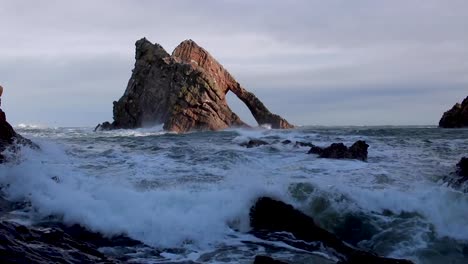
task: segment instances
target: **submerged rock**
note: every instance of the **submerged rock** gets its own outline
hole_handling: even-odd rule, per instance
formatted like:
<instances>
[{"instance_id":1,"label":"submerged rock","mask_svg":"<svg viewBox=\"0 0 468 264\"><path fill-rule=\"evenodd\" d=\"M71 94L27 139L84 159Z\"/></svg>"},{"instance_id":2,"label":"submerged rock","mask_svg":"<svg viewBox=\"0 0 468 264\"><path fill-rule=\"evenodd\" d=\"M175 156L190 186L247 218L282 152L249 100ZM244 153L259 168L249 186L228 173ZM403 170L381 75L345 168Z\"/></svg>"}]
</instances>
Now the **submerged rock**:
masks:
<instances>
[{"instance_id":1,"label":"submerged rock","mask_svg":"<svg viewBox=\"0 0 468 264\"><path fill-rule=\"evenodd\" d=\"M226 94L230 91L246 104L256 120L260 125L269 124L274 128L292 128L293 126L279 116L271 113L257 97L243 88L220 63L215 60L208 52L191 40L183 41L170 56L159 44L153 44L144 38L136 42L135 66L124 95L114 105L113 113L114 121L111 125L103 123L98 129L135 128L164 123L164 129L169 131L182 132L193 130L216 130L239 126L247 126L229 107L226 100Z\"/></svg>"},{"instance_id":2,"label":"submerged rock","mask_svg":"<svg viewBox=\"0 0 468 264\"><path fill-rule=\"evenodd\" d=\"M293 146L298 147L314 147L315 145L311 143L307 142L296 141L295 145Z\"/></svg>"},{"instance_id":3,"label":"submerged rock","mask_svg":"<svg viewBox=\"0 0 468 264\"><path fill-rule=\"evenodd\" d=\"M257 139L252 139L254 140L249 140L248 142L242 143L239 145L244 147L251 148L256 147L264 145L268 145L269 143L265 141Z\"/></svg>"},{"instance_id":4,"label":"submerged rock","mask_svg":"<svg viewBox=\"0 0 468 264\"><path fill-rule=\"evenodd\" d=\"M361 140L357 141L349 148L342 143L332 143L328 148L323 148L313 145L307 154L318 154L320 158L344 159L355 159L363 161L366 161L368 156L368 149L369 145L364 141Z\"/></svg>"},{"instance_id":5,"label":"submerged rock","mask_svg":"<svg viewBox=\"0 0 468 264\"><path fill-rule=\"evenodd\" d=\"M458 103L454 105L451 109L445 112L439 122L439 127L446 128L455 128L468 127L468 97L466 97L461 104Z\"/></svg>"},{"instance_id":6,"label":"submerged rock","mask_svg":"<svg viewBox=\"0 0 468 264\"><path fill-rule=\"evenodd\" d=\"M10 147L13 147L13 151L17 151L17 145L23 145L28 146L34 148L40 148L30 140L23 137L17 133L15 131L11 125L7 122L6 118L6 114L0 109L0 163L3 163L5 161L5 157L1 153Z\"/></svg>"},{"instance_id":7,"label":"submerged rock","mask_svg":"<svg viewBox=\"0 0 468 264\"><path fill-rule=\"evenodd\" d=\"M275 233L274 239L305 250L317 250L325 248L333 255L341 261L338 263L357 263L378 264L382 263L395 264L412 263L412 261L380 257L372 253L350 247L333 234L319 227L312 218L293 208L293 206L272 199L267 197L263 197L258 199L254 206L250 209L250 224L253 229L252 233L264 239L268 239L270 234ZM285 235L284 232L290 233L293 237Z\"/></svg>"}]
</instances>

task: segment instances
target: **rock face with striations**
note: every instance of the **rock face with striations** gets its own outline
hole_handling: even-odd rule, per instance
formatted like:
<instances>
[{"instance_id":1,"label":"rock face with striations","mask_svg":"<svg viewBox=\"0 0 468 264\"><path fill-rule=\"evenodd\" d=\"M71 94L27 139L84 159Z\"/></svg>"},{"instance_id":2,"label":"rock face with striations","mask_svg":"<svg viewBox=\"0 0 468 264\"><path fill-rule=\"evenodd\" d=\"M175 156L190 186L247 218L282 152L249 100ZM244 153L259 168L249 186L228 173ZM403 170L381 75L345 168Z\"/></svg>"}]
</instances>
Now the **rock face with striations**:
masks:
<instances>
[{"instance_id":1,"label":"rock face with striations","mask_svg":"<svg viewBox=\"0 0 468 264\"><path fill-rule=\"evenodd\" d=\"M247 91L231 76L229 72L206 51L191 40L183 41L170 56L159 44L153 44L144 38L136 42L135 66L124 95L114 105L113 113L114 117L114 123L105 122L96 129L136 128L151 125L164 123L164 129L169 131L182 132L193 130L216 130L247 125L229 108L226 99L226 95L230 90L246 104L259 124L269 124L274 128L292 128L293 126L279 116L271 113L255 95Z\"/></svg>"},{"instance_id":2,"label":"rock face with striations","mask_svg":"<svg viewBox=\"0 0 468 264\"><path fill-rule=\"evenodd\" d=\"M468 97L466 97L461 104L458 103L454 105L451 109L444 113L439 123L439 127L446 128L455 128L468 127Z\"/></svg>"}]
</instances>

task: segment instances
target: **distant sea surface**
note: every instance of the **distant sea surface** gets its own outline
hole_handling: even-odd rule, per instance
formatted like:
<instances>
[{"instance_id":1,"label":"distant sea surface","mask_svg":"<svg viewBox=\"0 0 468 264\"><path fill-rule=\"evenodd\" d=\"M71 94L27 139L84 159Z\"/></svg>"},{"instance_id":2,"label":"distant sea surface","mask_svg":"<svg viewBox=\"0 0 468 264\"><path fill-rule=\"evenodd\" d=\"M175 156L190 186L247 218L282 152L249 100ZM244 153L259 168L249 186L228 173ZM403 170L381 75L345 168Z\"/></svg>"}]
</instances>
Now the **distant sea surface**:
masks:
<instances>
[{"instance_id":1,"label":"distant sea surface","mask_svg":"<svg viewBox=\"0 0 468 264\"><path fill-rule=\"evenodd\" d=\"M28 206L2 217L25 224L31 224L43 221L58 221L68 224L79 224L93 231L108 235L124 234L147 245L139 248L102 248L101 251L139 263L161 263L191 261L207 263L251 263L255 255L266 254L295 263L330 263L325 252L306 252L281 243L262 241L249 234L249 209L258 197L267 195L292 204L315 219L317 223L354 246L370 250L384 256L410 259L418 263L468 263L468 194L447 186L440 180L454 172L455 165L462 156L468 156L468 129L447 130L434 127L302 127L291 130L274 130L262 128L176 134L163 132L161 127L144 129L95 132L90 128L43 128L21 125L16 131L40 144L42 151L23 149L18 161L0 166L0 183L8 199L14 201L28 201ZM349 146L357 140L364 140L370 145L368 161L321 159L314 155L307 155L309 148L293 146L296 141L309 142L319 146L327 146L335 142L343 142ZM250 139L261 139L271 144L254 148L246 148L238 145ZM282 144L283 140L291 140L292 144Z\"/></svg>"}]
</instances>

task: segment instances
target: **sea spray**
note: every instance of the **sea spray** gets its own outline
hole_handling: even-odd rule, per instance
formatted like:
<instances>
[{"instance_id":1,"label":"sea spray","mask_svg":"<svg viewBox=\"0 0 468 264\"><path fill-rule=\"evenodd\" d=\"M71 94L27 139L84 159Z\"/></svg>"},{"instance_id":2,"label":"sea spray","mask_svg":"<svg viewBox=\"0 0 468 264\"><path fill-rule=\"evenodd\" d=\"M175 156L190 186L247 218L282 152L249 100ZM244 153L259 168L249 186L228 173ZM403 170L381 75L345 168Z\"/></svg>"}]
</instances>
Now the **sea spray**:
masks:
<instances>
[{"instance_id":1,"label":"sea spray","mask_svg":"<svg viewBox=\"0 0 468 264\"><path fill-rule=\"evenodd\" d=\"M18 163L0 165L0 182L9 200L30 201L30 207L23 213L32 221L42 221L50 215L66 223L78 223L93 231L109 235L122 233L157 248L185 248L199 257L209 252L219 252L213 255L234 254L234 248L249 260L261 247L246 247L244 241L258 242L246 233L249 229L248 210L258 196L268 195L293 204L315 218L320 224L342 236L352 236L363 239L352 243L388 256L409 258L424 263L437 263L441 258L445 261L461 261L464 257L463 248L467 245L466 219L468 203L466 194L443 185L438 181L453 170L452 166L468 147L468 132L464 130L456 134L431 128L303 128L285 131L255 129L212 132L195 132L181 135L163 132L160 128L103 132L94 133L91 128L33 128L19 129L21 133L33 139L41 145L41 151L23 149ZM307 155L308 148L280 143L287 139L293 141L310 142L320 146L339 141L348 144L359 139L365 139L370 145L368 161L318 159L315 155ZM248 139L262 139L270 145L248 149L238 145ZM360 226L368 233L346 233L342 228ZM453 246L449 251L441 247L443 241ZM300 196L296 187L301 184L310 188L302 188ZM301 255L285 249L281 254ZM205 255L208 263L216 260Z\"/></svg>"}]
</instances>

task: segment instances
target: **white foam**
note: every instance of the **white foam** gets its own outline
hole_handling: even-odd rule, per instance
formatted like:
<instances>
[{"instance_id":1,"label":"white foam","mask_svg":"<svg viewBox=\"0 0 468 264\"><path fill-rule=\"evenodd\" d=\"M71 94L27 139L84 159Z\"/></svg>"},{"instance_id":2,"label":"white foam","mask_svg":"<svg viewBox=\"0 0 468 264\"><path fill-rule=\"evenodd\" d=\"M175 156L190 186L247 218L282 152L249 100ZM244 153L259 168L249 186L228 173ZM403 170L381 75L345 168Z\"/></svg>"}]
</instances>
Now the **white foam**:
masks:
<instances>
[{"instance_id":1,"label":"white foam","mask_svg":"<svg viewBox=\"0 0 468 264\"><path fill-rule=\"evenodd\" d=\"M30 124L21 123L14 127L17 128L27 130L27 129L31 130L35 129L33 130L40 129L47 129L48 127L47 125L31 124Z\"/></svg>"},{"instance_id":2,"label":"white foam","mask_svg":"<svg viewBox=\"0 0 468 264\"><path fill-rule=\"evenodd\" d=\"M78 161L66 155L62 146L54 144L41 144L42 152L26 151L27 161L14 165L0 166L0 184L9 187L4 189L9 199L18 200L29 199L39 216L61 215L66 223L79 223L91 229L108 235L123 233L151 245L165 247L176 247L187 243L196 247L203 247L224 241L225 236L232 233L230 225L236 228L245 229L248 225L248 209L259 192L265 192L267 184L259 180L255 185L253 180L248 184L240 184L236 181L228 181L213 188L198 189L182 185L143 191L133 187L131 178L117 180L108 176L86 174L73 165ZM242 182L249 176L238 173L238 180ZM52 180L56 176L59 182Z\"/></svg>"},{"instance_id":3,"label":"white foam","mask_svg":"<svg viewBox=\"0 0 468 264\"><path fill-rule=\"evenodd\" d=\"M246 150L236 144L255 137L271 142L285 140L311 142L321 146L333 143L335 135L306 133L297 130L283 131L260 129L234 129L238 135L226 144L216 144L197 134L192 138L182 135L187 141L179 146L175 135L173 141L151 143L149 147L159 147L156 152L127 149L121 143L124 137L135 137L163 135L162 126L148 129L122 130L95 133L90 129L63 129L47 132L47 138L72 139L58 144L46 139L39 141L43 152L26 149L21 157L24 163L0 165L0 182L13 200L29 199L40 216L51 214L62 215L67 222L85 225L92 230L110 234L125 233L134 238L155 246L207 248L217 243L233 243L232 235L236 235L232 229L248 230L248 211L255 198L262 195L269 195L297 205L302 204L291 200L287 192L288 186L296 181L310 183L330 195L330 200L340 213L353 210L368 213L390 210L394 212L415 212L421 215L426 222L434 226L437 236L468 241L468 195L440 185L430 179L434 176L434 168L450 169L450 161L432 156L419 148L396 145L393 138L369 138L371 146L368 163L351 160L320 159L313 155L306 155L306 148L294 148L290 145L275 144L282 151L273 151L269 148L257 148ZM411 255L415 249L427 246L424 234L433 231L423 228L411 230L413 236L412 247L405 244L395 246L394 255L402 257ZM204 156L221 155L225 152L230 152L225 164L204 162ZM355 135L338 135L347 143L363 137ZM178 160L170 156L179 154L174 147L189 148L190 152L183 152ZM345 195L350 200L332 198ZM58 177L59 183L55 182L51 177ZM212 174L214 179L204 180ZM81 137L88 143L76 140ZM449 147L456 150L458 144ZM99 142L100 138L105 138L105 142Z\"/></svg>"}]
</instances>

